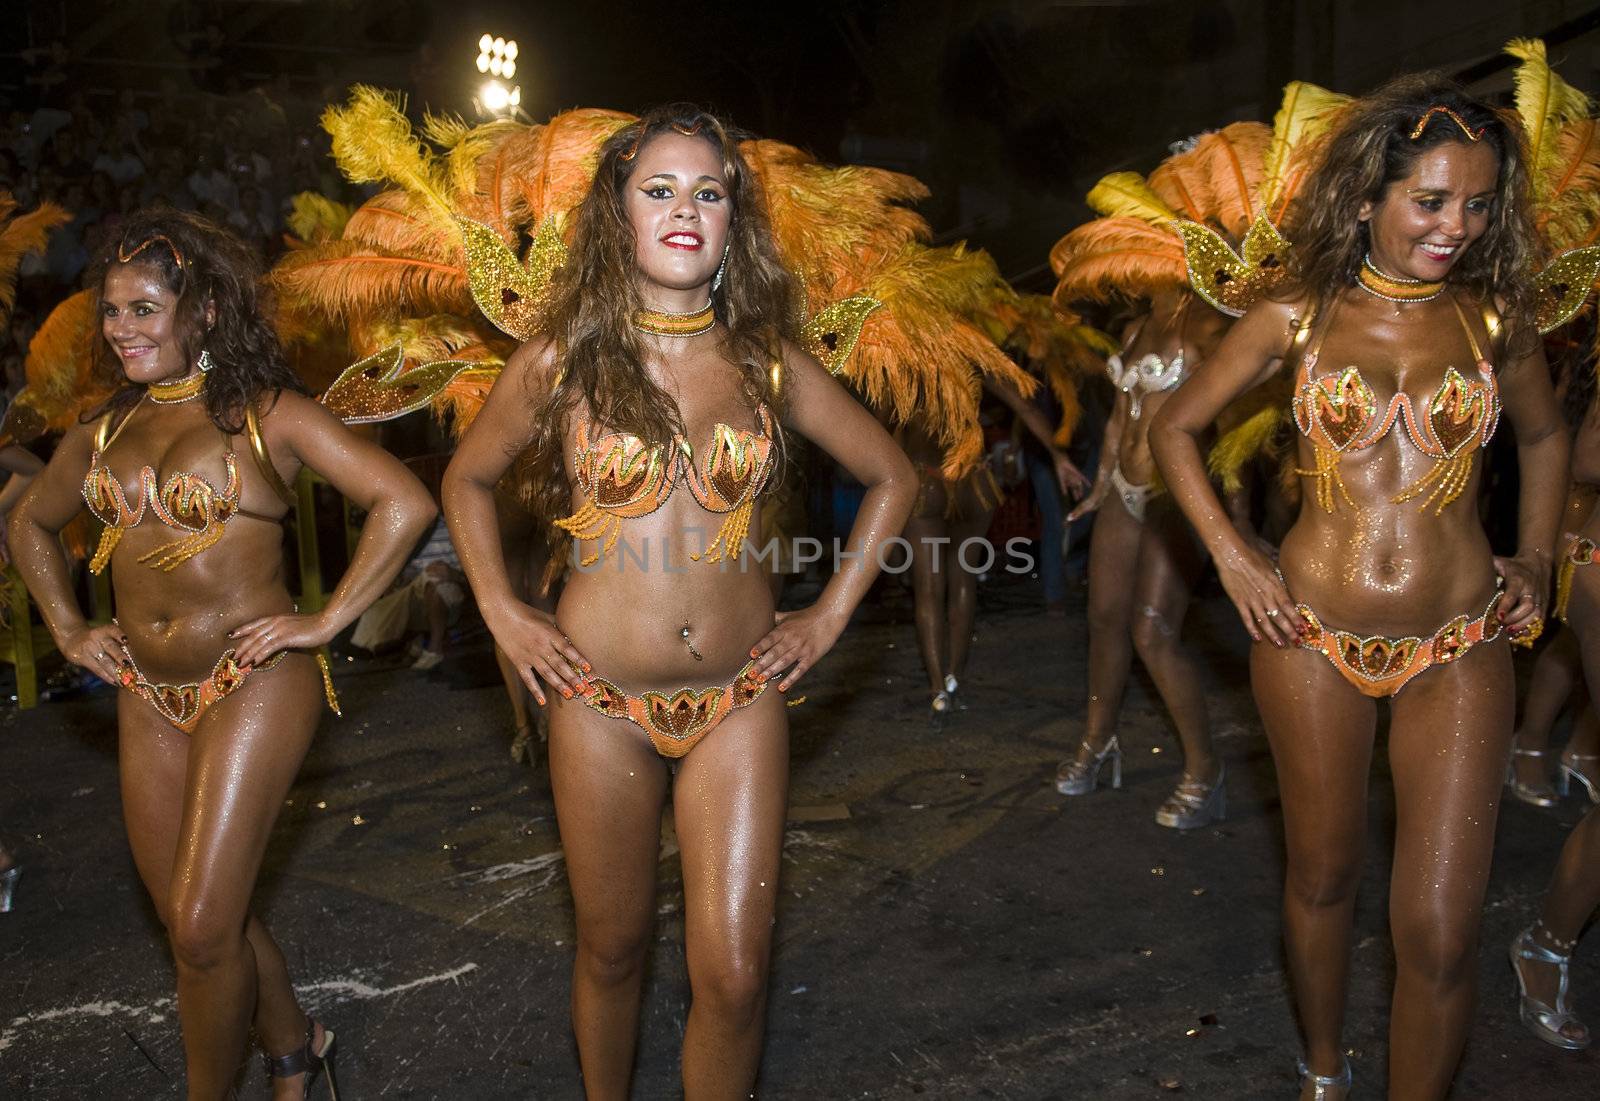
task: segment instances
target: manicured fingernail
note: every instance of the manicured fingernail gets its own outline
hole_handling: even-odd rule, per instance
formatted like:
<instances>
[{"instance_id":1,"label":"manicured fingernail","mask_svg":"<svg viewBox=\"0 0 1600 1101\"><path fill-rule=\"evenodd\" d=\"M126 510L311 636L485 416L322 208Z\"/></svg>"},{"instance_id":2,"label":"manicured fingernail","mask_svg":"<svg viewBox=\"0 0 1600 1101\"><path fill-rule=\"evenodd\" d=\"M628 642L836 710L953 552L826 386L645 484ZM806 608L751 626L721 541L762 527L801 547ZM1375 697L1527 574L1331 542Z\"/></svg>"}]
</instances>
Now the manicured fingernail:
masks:
<instances>
[{"instance_id":1,"label":"manicured fingernail","mask_svg":"<svg viewBox=\"0 0 1600 1101\"><path fill-rule=\"evenodd\" d=\"M760 652L758 648L753 647L750 652L750 656L753 658L757 658L760 656Z\"/></svg>"},{"instance_id":2,"label":"manicured fingernail","mask_svg":"<svg viewBox=\"0 0 1600 1101\"><path fill-rule=\"evenodd\" d=\"M583 669L586 674L592 671L592 665L586 661L583 664Z\"/></svg>"},{"instance_id":3,"label":"manicured fingernail","mask_svg":"<svg viewBox=\"0 0 1600 1101\"><path fill-rule=\"evenodd\" d=\"M564 698L571 699L573 694L571 690L567 688L562 688L561 693Z\"/></svg>"},{"instance_id":4,"label":"manicured fingernail","mask_svg":"<svg viewBox=\"0 0 1600 1101\"><path fill-rule=\"evenodd\" d=\"M781 692L787 692L788 684L780 684L777 689Z\"/></svg>"}]
</instances>

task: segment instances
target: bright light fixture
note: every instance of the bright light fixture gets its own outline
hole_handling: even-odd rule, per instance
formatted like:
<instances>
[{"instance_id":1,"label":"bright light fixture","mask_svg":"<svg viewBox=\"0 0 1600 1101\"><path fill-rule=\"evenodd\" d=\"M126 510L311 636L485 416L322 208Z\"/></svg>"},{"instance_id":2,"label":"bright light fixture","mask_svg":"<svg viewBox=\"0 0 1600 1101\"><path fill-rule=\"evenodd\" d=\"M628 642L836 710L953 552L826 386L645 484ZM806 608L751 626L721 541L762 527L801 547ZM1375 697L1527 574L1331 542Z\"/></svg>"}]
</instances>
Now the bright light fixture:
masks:
<instances>
[{"instance_id":1,"label":"bright light fixture","mask_svg":"<svg viewBox=\"0 0 1600 1101\"><path fill-rule=\"evenodd\" d=\"M510 94L504 85L496 80L491 80L485 83L480 93L480 97L484 106L490 110L497 112L505 109L511 102Z\"/></svg>"},{"instance_id":2,"label":"bright light fixture","mask_svg":"<svg viewBox=\"0 0 1600 1101\"><path fill-rule=\"evenodd\" d=\"M481 52L488 53L492 48L494 40L492 36L486 33L480 39L478 44Z\"/></svg>"}]
</instances>

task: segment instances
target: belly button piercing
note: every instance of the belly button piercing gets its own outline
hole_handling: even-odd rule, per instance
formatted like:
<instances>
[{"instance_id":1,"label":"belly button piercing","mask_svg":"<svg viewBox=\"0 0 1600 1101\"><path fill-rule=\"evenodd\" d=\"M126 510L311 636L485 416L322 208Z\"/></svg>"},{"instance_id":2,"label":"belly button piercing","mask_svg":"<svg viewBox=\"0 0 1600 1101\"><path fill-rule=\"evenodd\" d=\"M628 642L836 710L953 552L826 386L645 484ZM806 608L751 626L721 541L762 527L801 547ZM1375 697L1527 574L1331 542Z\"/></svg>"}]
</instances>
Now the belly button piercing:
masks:
<instances>
[{"instance_id":1,"label":"belly button piercing","mask_svg":"<svg viewBox=\"0 0 1600 1101\"><path fill-rule=\"evenodd\" d=\"M696 660L703 660L702 656L695 648L690 638L690 627L686 622L680 631L680 635L693 658Z\"/></svg>"}]
</instances>

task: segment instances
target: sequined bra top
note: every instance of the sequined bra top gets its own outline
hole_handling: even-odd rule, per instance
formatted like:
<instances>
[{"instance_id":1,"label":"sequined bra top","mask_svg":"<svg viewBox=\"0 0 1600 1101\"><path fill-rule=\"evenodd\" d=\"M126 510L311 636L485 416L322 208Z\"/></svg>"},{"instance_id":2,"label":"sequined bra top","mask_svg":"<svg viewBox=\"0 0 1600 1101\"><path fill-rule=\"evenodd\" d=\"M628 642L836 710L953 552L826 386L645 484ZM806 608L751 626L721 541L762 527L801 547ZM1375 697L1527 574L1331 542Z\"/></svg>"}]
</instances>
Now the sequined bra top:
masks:
<instances>
[{"instance_id":1,"label":"sequined bra top","mask_svg":"<svg viewBox=\"0 0 1600 1101\"><path fill-rule=\"evenodd\" d=\"M1182 343L1183 323L1190 300L1186 297L1175 313L1171 324L1177 326L1180 342L1179 350L1169 362L1156 352L1147 353L1130 364L1125 365L1123 354L1112 354L1106 361L1107 374L1118 391L1130 396L1129 415L1134 421L1141 417L1143 399L1146 395L1173 390L1186 379L1186 363ZM1148 315L1127 341L1125 349L1133 347L1148 320Z\"/></svg>"},{"instance_id":2,"label":"sequined bra top","mask_svg":"<svg viewBox=\"0 0 1600 1101\"><path fill-rule=\"evenodd\" d=\"M276 524L279 519L240 507L241 485L237 457L229 439L224 433L226 484L220 491L198 473L179 471L162 481L155 468L146 464L138 471L132 506L120 481L103 459L106 450L132 418L132 411L112 431L113 414L108 413L98 426L89 469L82 486L82 495L91 513L105 526L90 566L97 575L104 569L124 531L139 526L148 510L159 522L186 534L139 557L140 564L169 571L221 540L228 520L240 516Z\"/></svg>"},{"instance_id":3,"label":"sequined bra top","mask_svg":"<svg viewBox=\"0 0 1600 1101\"><path fill-rule=\"evenodd\" d=\"M705 510L727 516L717 534L703 552L690 554L696 560L736 556L747 531L755 500L765 488L776 465L775 434L771 412L763 405L757 407L759 431L741 430L720 422L713 427L712 442L698 464L689 441L680 435L670 445L652 447L631 434L596 432L586 417L578 420L574 452L574 478L586 502L573 514L555 522L579 540L604 540L603 548L583 558L581 564L588 567L612 550L619 536L621 520L645 516L662 508L682 479Z\"/></svg>"},{"instance_id":4,"label":"sequined bra top","mask_svg":"<svg viewBox=\"0 0 1600 1101\"><path fill-rule=\"evenodd\" d=\"M1421 497L1423 509L1433 507L1436 516L1462 493L1471 475L1474 450L1487 446L1499 422L1501 403L1496 376L1458 302L1451 298L1477 365L1472 379L1450 366L1432 396L1420 406L1403 390L1382 404L1358 367L1352 365L1333 373L1316 375L1317 359L1333 316L1331 309L1314 346L1305 353L1292 403L1296 426L1314 447L1317 467L1296 473L1315 479L1319 504L1328 512L1336 510L1339 497L1355 508L1337 467L1342 454L1373 447L1401 422L1414 447L1436 460L1430 470L1392 499L1395 504ZM1309 330L1309 320L1295 336L1298 345Z\"/></svg>"}]
</instances>

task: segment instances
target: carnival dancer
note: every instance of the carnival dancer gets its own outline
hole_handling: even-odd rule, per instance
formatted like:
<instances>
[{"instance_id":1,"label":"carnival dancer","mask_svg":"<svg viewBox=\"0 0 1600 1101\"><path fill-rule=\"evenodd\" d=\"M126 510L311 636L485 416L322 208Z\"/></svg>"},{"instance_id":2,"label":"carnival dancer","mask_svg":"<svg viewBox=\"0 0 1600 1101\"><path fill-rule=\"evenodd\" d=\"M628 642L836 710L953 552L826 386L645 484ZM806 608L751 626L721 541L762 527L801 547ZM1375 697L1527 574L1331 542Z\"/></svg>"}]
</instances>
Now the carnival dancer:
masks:
<instances>
[{"instance_id":1,"label":"carnival dancer","mask_svg":"<svg viewBox=\"0 0 1600 1101\"><path fill-rule=\"evenodd\" d=\"M1288 859L1284 912L1288 960L1306 1046L1302 1098L1343 1099L1352 1077L1341 1043L1355 900L1364 854L1367 784L1379 699L1391 697L1390 756L1398 807L1390 915L1397 971L1390 1026L1389 1097L1441 1098L1448 1088L1472 1018L1476 945L1515 702L1507 636L1532 637L1540 627L1560 515L1567 446L1538 338L1531 266L1536 250L1525 156L1513 124L1448 81L1417 75L1395 81L1345 110L1291 220L1290 283L1248 310L1204 368L1167 405L1152 428L1151 443L1163 477L1206 545L1252 639L1252 681L1282 788ZM1238 534L1209 482L1198 440L1230 402L1279 373L1291 376L1304 500L1276 564ZM1504 412L1515 429L1521 475L1519 547L1513 557L1493 557L1474 506L1480 480L1475 457Z\"/></svg>"},{"instance_id":2,"label":"carnival dancer","mask_svg":"<svg viewBox=\"0 0 1600 1101\"><path fill-rule=\"evenodd\" d=\"M1003 494L991 467L982 462L958 480L945 478L939 442L915 421L903 426L896 436L916 468L919 489L904 535L911 548L914 611L919 651L930 683L932 716L937 722L957 704L960 682L964 676L976 614L977 571L968 566L967 543L984 538ZM1003 404L1048 453L1056 489L1076 501L1090 484L1061 447L1048 417L1005 382L985 382L985 390Z\"/></svg>"},{"instance_id":3,"label":"carnival dancer","mask_svg":"<svg viewBox=\"0 0 1600 1101\"><path fill-rule=\"evenodd\" d=\"M248 1034L254 1028L276 1098L304 1096L323 1071L333 1095L334 1034L300 1010L282 952L250 907L252 890L273 823L315 732L324 701L335 704L326 666L312 656L384 589L435 512L426 490L397 460L351 433L328 411L301 395L258 297L256 261L237 239L201 217L157 210L130 217L99 261L100 367L114 393L101 414L70 429L16 511L10 529L16 561L63 656L119 688L119 753L126 824L136 866L166 929L176 962L189 1098L229 1097ZM284 584L280 522L290 498L286 483L303 467L314 469L369 514L350 568L321 612L297 615ZM85 504L105 527L91 566L110 569L119 618L103 625L88 624L74 597L58 534Z\"/></svg>"},{"instance_id":4,"label":"carnival dancer","mask_svg":"<svg viewBox=\"0 0 1600 1101\"><path fill-rule=\"evenodd\" d=\"M670 788L683 864L688 967L693 1000L684 1037L682 1079L689 1099L748 1096L758 1072L788 776L786 698L800 679L831 647L876 574L881 543L901 529L916 490L912 467L875 419L789 338L797 286L780 260L752 169L722 122L691 108L666 108L619 127L600 149L593 186L575 213L569 257L555 276L541 334L513 353L445 476L445 511L487 624L550 715L550 770L579 929L571 1005L585 1085L590 1098L625 1098L632 1066L644 965L654 919L660 816ZM781 457L783 424L821 445L868 488L840 568L813 607L776 615L764 571L741 558L741 545ZM495 529L493 489L522 449L537 505L573 537L576 563L553 617L516 600Z\"/></svg>"},{"instance_id":5,"label":"carnival dancer","mask_svg":"<svg viewBox=\"0 0 1600 1101\"><path fill-rule=\"evenodd\" d=\"M1152 417L1213 351L1231 320L1188 289L1180 237L1166 227L1184 216L1218 225L1237 237L1249 226L1269 130L1260 124L1241 123L1204 136L1174 154L1145 181L1132 173L1114 174L1091 191L1088 201L1105 216L1073 231L1053 249L1058 304L1115 292L1142 305L1105 367L1118 393L1105 432L1094 486L1068 520L1097 512L1089 550L1089 646L1085 727L1074 756L1060 763L1054 783L1063 796L1093 793L1108 764L1112 787L1121 787L1122 749L1117 732L1123 695L1135 650L1150 674L1175 727L1183 754L1183 775L1155 813L1157 824L1181 830L1202 827L1226 814L1225 767L1213 744L1200 666L1180 637L1192 593L1206 562L1205 551L1160 486L1147 440ZM1210 181L1216 165L1223 162L1254 166L1248 175ZM1131 191L1144 195L1138 216L1127 213L1124 198ZM1137 247L1149 234L1159 235L1163 247L1156 253ZM1195 195L1211 197L1197 206Z\"/></svg>"}]
</instances>

